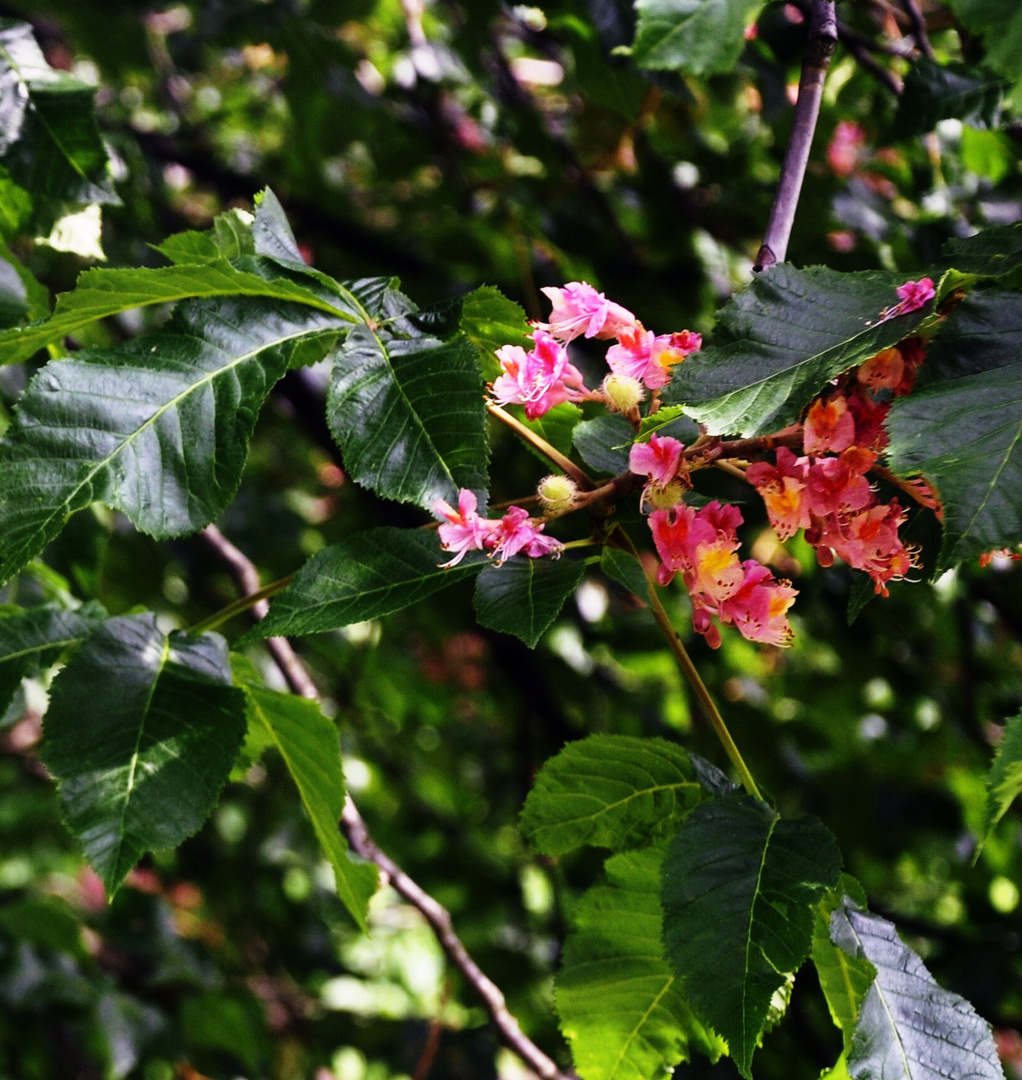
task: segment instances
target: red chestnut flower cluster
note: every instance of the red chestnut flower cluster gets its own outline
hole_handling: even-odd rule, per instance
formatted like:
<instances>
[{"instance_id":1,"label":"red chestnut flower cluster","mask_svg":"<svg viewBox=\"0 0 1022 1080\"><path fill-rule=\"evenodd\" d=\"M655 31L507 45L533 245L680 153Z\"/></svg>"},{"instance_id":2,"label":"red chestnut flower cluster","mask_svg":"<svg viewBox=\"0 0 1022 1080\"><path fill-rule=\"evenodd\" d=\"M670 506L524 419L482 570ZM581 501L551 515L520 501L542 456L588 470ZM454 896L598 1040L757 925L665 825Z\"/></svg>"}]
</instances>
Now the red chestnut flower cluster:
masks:
<instances>
[{"instance_id":1,"label":"red chestnut flower cluster","mask_svg":"<svg viewBox=\"0 0 1022 1080\"><path fill-rule=\"evenodd\" d=\"M809 406L801 427L801 456L782 444L770 460L754 461L744 475L762 497L771 523L780 540L786 540L802 529L822 565L832 565L835 556L870 575L878 592L886 595L888 582L904 578L917 562L916 551L903 543L898 533L906 515L896 499L882 503L868 478L888 442L884 424L892 399L910 391L924 355L922 339L912 338L883 351L829 385ZM553 304L548 323L535 326L532 349L507 344L495 352L502 371L490 388L494 405L521 404L531 421L564 402L597 401L627 416L638 430L641 404L650 391L649 416L658 408L658 393L669 381L674 367L702 347L700 336L687 330L661 336L649 330L630 312L582 281L543 290ZM660 562L656 580L663 586L680 575L692 600L694 629L715 649L721 642L721 625L734 626L749 640L782 646L791 644L793 634L787 614L798 591L755 560L741 560L737 532L744 518L737 507L715 501L698 509L686 502L691 470L710 463L698 446L688 451L678 439L654 434L630 447L629 470L646 478L641 500ZM543 533L547 518L532 518L522 507L512 506L499 520L479 517L475 493L462 489L456 509L439 499L434 505L442 548L454 555L444 567L456 566L470 550L486 551L498 564L520 552L529 557L559 556L564 545ZM597 390L586 388L581 372L570 361L567 345L578 337L613 341L605 355L610 372ZM882 321L920 308L935 295L932 281L905 282L897 291L899 302L879 314ZM571 485L568 496L553 498L541 484L540 497L554 516L574 507L577 492L565 476L544 480ZM923 480L901 485L918 501L940 512L940 504ZM793 429L787 442L797 448L799 432Z\"/></svg>"}]
</instances>

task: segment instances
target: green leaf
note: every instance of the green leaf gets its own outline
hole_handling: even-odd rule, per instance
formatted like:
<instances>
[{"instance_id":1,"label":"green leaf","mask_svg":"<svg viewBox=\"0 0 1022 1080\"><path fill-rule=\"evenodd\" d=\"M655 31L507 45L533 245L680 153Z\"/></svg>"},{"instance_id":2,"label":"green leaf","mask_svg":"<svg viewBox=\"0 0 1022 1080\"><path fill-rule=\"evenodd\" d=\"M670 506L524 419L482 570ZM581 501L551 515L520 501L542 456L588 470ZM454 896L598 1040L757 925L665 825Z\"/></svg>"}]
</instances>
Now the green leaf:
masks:
<instances>
[{"instance_id":1,"label":"green leaf","mask_svg":"<svg viewBox=\"0 0 1022 1080\"><path fill-rule=\"evenodd\" d=\"M744 33L765 5L765 0L635 0L635 10L638 18L632 56L638 66L653 70L669 70L694 75L731 72L745 44Z\"/></svg>"},{"instance_id":2,"label":"green leaf","mask_svg":"<svg viewBox=\"0 0 1022 1080\"><path fill-rule=\"evenodd\" d=\"M938 986L918 956L899 940L894 925L847 902L833 913L831 927L833 940L852 956L866 959L877 970L875 978L863 1002L848 1055L848 1071L854 1080L958 1080L1004 1080L990 1028L965 999Z\"/></svg>"},{"instance_id":3,"label":"green leaf","mask_svg":"<svg viewBox=\"0 0 1022 1080\"><path fill-rule=\"evenodd\" d=\"M834 1024L842 1031L844 1054L851 1048L852 1038L863 1001L876 975L876 968L863 956L856 956L842 947L841 938L842 923L840 918L835 925L833 918L835 910L842 906L849 887L865 902L861 889L854 880L844 875L837 888L818 904L815 913L812 959ZM832 929L838 935L832 939Z\"/></svg>"},{"instance_id":4,"label":"green leaf","mask_svg":"<svg viewBox=\"0 0 1022 1080\"><path fill-rule=\"evenodd\" d=\"M520 820L520 831L534 850L557 857L586 845L619 850L641 846L672 831L701 798L701 789L686 751L679 746L662 739L617 735L597 735L569 744L542 768L526 801Z\"/></svg>"},{"instance_id":5,"label":"green leaf","mask_svg":"<svg viewBox=\"0 0 1022 1080\"><path fill-rule=\"evenodd\" d=\"M684 406L675 405L661 407L652 415L641 419L636 441L648 442L651 435L655 433L658 437L670 436L687 443L695 441L699 434L698 424L685 414Z\"/></svg>"},{"instance_id":6,"label":"green leaf","mask_svg":"<svg viewBox=\"0 0 1022 1080\"><path fill-rule=\"evenodd\" d=\"M209 634L194 638L176 631L167 636L158 629L155 615L148 613L111 619L91 635L54 680L44 730L44 761L60 783L60 798L66 822L111 895L143 852L175 846L198 830L214 806L240 746L245 727L244 697L232 684L226 644L219 635Z\"/></svg>"},{"instance_id":7,"label":"green leaf","mask_svg":"<svg viewBox=\"0 0 1022 1080\"><path fill-rule=\"evenodd\" d=\"M555 998L562 1031L571 1045L574 1064L582 1080L645 1080L660 1075L688 1057L691 1046L717 1061L725 1046L695 1019L663 954L661 939L662 914L657 893L663 851L649 849L615 855L605 863L606 882L587 890L572 914L574 927L566 941L562 967L555 984Z\"/></svg>"},{"instance_id":8,"label":"green leaf","mask_svg":"<svg viewBox=\"0 0 1022 1080\"><path fill-rule=\"evenodd\" d=\"M377 876L375 865L351 862L338 825L344 806L345 788L337 727L322 712L318 704L293 695L268 690L242 678L240 684L246 698L249 726L261 729L261 737L280 752L296 785L321 847L333 869L338 895L363 931L368 929L366 922L367 905L376 888Z\"/></svg>"},{"instance_id":9,"label":"green leaf","mask_svg":"<svg viewBox=\"0 0 1022 1080\"><path fill-rule=\"evenodd\" d=\"M1022 266L1022 221L1013 224L990 227L971 237L950 240L942 246L941 262L954 269L973 278L1002 278L1018 271Z\"/></svg>"},{"instance_id":10,"label":"green leaf","mask_svg":"<svg viewBox=\"0 0 1022 1080\"><path fill-rule=\"evenodd\" d=\"M445 344L433 338L387 339L368 327L356 327L337 351L327 403L327 420L353 479L387 498L428 507L439 498L455 503L459 488L486 489L487 452L483 390L474 347L464 337Z\"/></svg>"},{"instance_id":11,"label":"green leaf","mask_svg":"<svg viewBox=\"0 0 1022 1080\"><path fill-rule=\"evenodd\" d=\"M592 419L581 422L575 428L573 434L574 445L586 466L597 475L617 475L628 470L629 450L635 435L630 423L621 415L606 413Z\"/></svg>"},{"instance_id":12,"label":"green leaf","mask_svg":"<svg viewBox=\"0 0 1022 1080\"><path fill-rule=\"evenodd\" d=\"M30 24L0 19L0 154L14 181L33 194L36 204L35 229L45 233L66 210L95 204L119 202L109 176L108 157L96 124L93 88L65 73L50 68L34 39Z\"/></svg>"},{"instance_id":13,"label":"green leaf","mask_svg":"<svg viewBox=\"0 0 1022 1080\"><path fill-rule=\"evenodd\" d=\"M41 606L0 615L0 716L6 710L22 679L52 666L66 650L81 643L106 618L106 613L98 603L89 603L74 611L69 611L57 604Z\"/></svg>"},{"instance_id":14,"label":"green leaf","mask_svg":"<svg viewBox=\"0 0 1022 1080\"><path fill-rule=\"evenodd\" d=\"M567 599L574 593L582 576L584 564L567 559L535 558L519 555L498 566L492 563L484 568L476 582L473 604L477 620L483 627L518 637L532 648L558 615Z\"/></svg>"},{"instance_id":15,"label":"green leaf","mask_svg":"<svg viewBox=\"0 0 1022 1080\"><path fill-rule=\"evenodd\" d=\"M462 300L461 329L479 350L484 377L490 381L500 373L499 364L494 355L496 350L507 344L520 346L528 351L534 346L530 327L524 311L519 305L509 300L493 286L483 286L466 295Z\"/></svg>"},{"instance_id":16,"label":"green leaf","mask_svg":"<svg viewBox=\"0 0 1022 1080\"><path fill-rule=\"evenodd\" d=\"M912 333L926 315L925 310L880 321L881 311L897 303L896 289L905 278L878 272L844 274L820 267L802 270L780 263L758 277L749 288L735 297L719 312L715 343L679 364L661 399L667 404L684 403L688 414L706 426L710 434L735 434L748 437L769 433L797 421L802 411L831 379Z\"/></svg>"},{"instance_id":17,"label":"green leaf","mask_svg":"<svg viewBox=\"0 0 1022 1080\"><path fill-rule=\"evenodd\" d=\"M1022 54L1017 46L1022 37L1022 10L1014 0L950 0L951 6L957 16L968 30L982 36L986 47L985 61L994 70L1013 80L1022 77Z\"/></svg>"},{"instance_id":18,"label":"green leaf","mask_svg":"<svg viewBox=\"0 0 1022 1080\"><path fill-rule=\"evenodd\" d=\"M175 264L190 264L221 261L255 253L255 245L252 234L253 215L241 209L234 208L216 216L212 228L203 232L187 231L170 236L154 248Z\"/></svg>"},{"instance_id":19,"label":"green leaf","mask_svg":"<svg viewBox=\"0 0 1022 1080\"><path fill-rule=\"evenodd\" d=\"M1014 800L1022 791L1022 711L1010 719L1005 726L1002 739L987 778L987 794L984 832L980 843L987 840L991 832L1004 815Z\"/></svg>"},{"instance_id":20,"label":"green leaf","mask_svg":"<svg viewBox=\"0 0 1022 1080\"><path fill-rule=\"evenodd\" d=\"M255 419L269 391L286 370L291 349L303 337L345 324L337 318L296 305L264 299L193 301L178 308L166 328L113 349L84 350L67 359L49 362L33 379L18 405L15 419L0 446L0 464L6 480L0 491L0 535L3 539L0 581L13 574L55 537L72 513L96 501L123 511L139 529L161 538L199 530L222 513L237 489Z\"/></svg>"},{"instance_id":21,"label":"green leaf","mask_svg":"<svg viewBox=\"0 0 1022 1080\"><path fill-rule=\"evenodd\" d=\"M938 567L945 568L986 551L1022 543L1022 298L1017 294L991 291L968 298L948 319L925 364L926 382L912 394L894 401L887 423L890 440L888 456L892 469L901 476L921 474L935 486L944 506L944 539Z\"/></svg>"},{"instance_id":22,"label":"green leaf","mask_svg":"<svg viewBox=\"0 0 1022 1080\"><path fill-rule=\"evenodd\" d=\"M902 139L932 131L941 120L956 118L974 127L987 128L997 126L1005 83L1004 79L980 68L958 63L939 64L925 57L920 57L913 64L906 76L894 121L893 137Z\"/></svg>"},{"instance_id":23,"label":"green leaf","mask_svg":"<svg viewBox=\"0 0 1022 1080\"><path fill-rule=\"evenodd\" d=\"M650 589L648 580L638 559L631 553L605 545L601 553L601 568L606 575L623 586L644 603L650 603Z\"/></svg>"},{"instance_id":24,"label":"green leaf","mask_svg":"<svg viewBox=\"0 0 1022 1080\"><path fill-rule=\"evenodd\" d=\"M183 299L225 296L261 296L300 303L350 322L355 318L349 311L321 298L308 289L283 278L269 279L237 269L224 259L203 264L121 270L93 269L82 273L74 290L60 295L53 316L46 320L0 333L0 363L19 363L29 358L39 349L100 319L131 308L176 302Z\"/></svg>"},{"instance_id":25,"label":"green leaf","mask_svg":"<svg viewBox=\"0 0 1022 1080\"><path fill-rule=\"evenodd\" d=\"M0 257L0 329L15 325L25 317L29 306L26 288L14 263Z\"/></svg>"},{"instance_id":26,"label":"green leaf","mask_svg":"<svg viewBox=\"0 0 1022 1080\"><path fill-rule=\"evenodd\" d=\"M684 992L697 1016L727 1041L740 1074L749 1079L752 1054L767 1022L771 999L811 951L813 928L813 906L838 880L841 857L831 835L816 818L783 819L765 803L746 795L724 797L699 806L685 818L664 862L662 896L665 912L666 953L684 984Z\"/></svg>"},{"instance_id":27,"label":"green leaf","mask_svg":"<svg viewBox=\"0 0 1022 1080\"><path fill-rule=\"evenodd\" d=\"M297 635L334 630L354 622L366 621L402 609L467 576L477 573L486 560L482 553L470 555L456 566L442 570L439 564L446 559L436 532L383 527L352 535L340 543L321 550L298 571L290 585L271 601L268 615L241 640L247 640L276 635Z\"/></svg>"}]
</instances>

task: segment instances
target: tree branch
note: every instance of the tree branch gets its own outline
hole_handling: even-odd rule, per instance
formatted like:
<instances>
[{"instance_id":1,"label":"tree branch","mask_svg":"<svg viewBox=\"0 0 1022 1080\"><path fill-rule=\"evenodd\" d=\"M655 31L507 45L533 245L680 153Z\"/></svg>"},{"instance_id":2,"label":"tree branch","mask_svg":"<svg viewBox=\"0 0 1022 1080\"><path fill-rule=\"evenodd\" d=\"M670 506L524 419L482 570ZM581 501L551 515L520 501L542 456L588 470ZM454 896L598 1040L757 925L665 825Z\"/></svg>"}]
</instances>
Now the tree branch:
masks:
<instances>
[{"instance_id":1,"label":"tree branch","mask_svg":"<svg viewBox=\"0 0 1022 1080\"><path fill-rule=\"evenodd\" d=\"M837 40L835 13L835 0L813 0L810 18L810 31L795 110L794 125L791 138L782 168L780 183L765 236L753 269L758 272L784 260L804 177L820 107L825 77Z\"/></svg>"},{"instance_id":2,"label":"tree branch","mask_svg":"<svg viewBox=\"0 0 1022 1080\"><path fill-rule=\"evenodd\" d=\"M340 826L352 850L379 868L395 890L424 917L448 958L480 996L502 1043L516 1054L543 1080L577 1080L572 1074L561 1072L554 1061L526 1036L509 1010L502 992L482 971L467 951L454 930L449 912L424 890L376 845L350 795L346 795ZM247 595L260 590L260 579L255 565L212 524L199 534L231 571L240 591ZM319 698L317 688L286 637L270 637L266 644L285 681L294 693L310 700ZM256 620L263 618L268 610L268 601L261 600L249 609Z\"/></svg>"},{"instance_id":3,"label":"tree branch","mask_svg":"<svg viewBox=\"0 0 1022 1080\"><path fill-rule=\"evenodd\" d=\"M925 21L921 11L915 0L900 0L903 9L908 17L913 37L920 52L929 59L933 60L935 56L933 49L929 41Z\"/></svg>"}]
</instances>

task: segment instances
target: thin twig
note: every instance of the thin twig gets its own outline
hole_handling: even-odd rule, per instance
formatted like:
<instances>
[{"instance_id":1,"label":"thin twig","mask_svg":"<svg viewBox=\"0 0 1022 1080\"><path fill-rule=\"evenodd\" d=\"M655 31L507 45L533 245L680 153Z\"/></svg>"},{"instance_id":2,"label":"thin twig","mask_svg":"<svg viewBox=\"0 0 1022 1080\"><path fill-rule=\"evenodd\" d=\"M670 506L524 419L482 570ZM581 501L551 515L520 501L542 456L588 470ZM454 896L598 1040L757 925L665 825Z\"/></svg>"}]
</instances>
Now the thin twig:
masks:
<instances>
[{"instance_id":1,"label":"thin twig","mask_svg":"<svg viewBox=\"0 0 1022 1080\"><path fill-rule=\"evenodd\" d=\"M834 0L813 0L810 19L810 29L795 110L793 131L782 168L780 182L765 236L753 270L758 272L784 260L805 173L821 103L825 76L837 42Z\"/></svg>"},{"instance_id":2,"label":"thin twig","mask_svg":"<svg viewBox=\"0 0 1022 1080\"><path fill-rule=\"evenodd\" d=\"M913 37L920 52L929 59L933 60L935 55L927 34L925 20L920 9L915 0L899 0L909 20Z\"/></svg>"},{"instance_id":3,"label":"thin twig","mask_svg":"<svg viewBox=\"0 0 1022 1080\"><path fill-rule=\"evenodd\" d=\"M453 929L450 914L376 845L350 795L346 795L340 826L351 848L362 858L372 862L385 874L393 888L425 918L447 956L483 1000L484 1006L504 1045L515 1053L544 1080L578 1080L573 1075L561 1072L553 1061L523 1033L516 1019L509 1011L503 993L481 970L469 954ZM201 535L231 571L240 590L246 594L255 593L261 586L256 566L214 526L208 526ZM319 697L316 686L287 639L283 637L270 637L265 642L284 679L295 694L313 700ZM268 609L268 602L261 600L249 608L254 618L263 619Z\"/></svg>"},{"instance_id":4,"label":"thin twig","mask_svg":"<svg viewBox=\"0 0 1022 1080\"><path fill-rule=\"evenodd\" d=\"M577 465L553 447L544 439L498 405L489 402L487 407L490 414L514 431L544 456L571 477L580 488L587 491L591 490L596 486L593 480Z\"/></svg>"}]
</instances>

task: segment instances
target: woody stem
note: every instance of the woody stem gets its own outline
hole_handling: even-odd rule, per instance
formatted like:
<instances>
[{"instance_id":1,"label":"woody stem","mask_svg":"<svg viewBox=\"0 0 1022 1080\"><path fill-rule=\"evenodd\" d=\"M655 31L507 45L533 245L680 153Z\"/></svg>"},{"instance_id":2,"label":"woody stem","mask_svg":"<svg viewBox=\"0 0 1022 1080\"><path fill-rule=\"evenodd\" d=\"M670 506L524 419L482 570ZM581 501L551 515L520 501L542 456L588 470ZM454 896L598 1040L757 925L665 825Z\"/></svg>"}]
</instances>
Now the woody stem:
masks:
<instances>
[{"instance_id":1,"label":"woody stem","mask_svg":"<svg viewBox=\"0 0 1022 1080\"><path fill-rule=\"evenodd\" d=\"M499 406L489 402L487 406L489 413L512 430L575 481L579 488L589 492L595 485L594 481L572 461L553 447L544 439Z\"/></svg>"}]
</instances>

